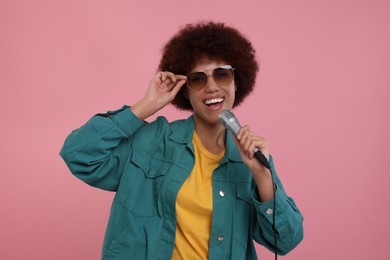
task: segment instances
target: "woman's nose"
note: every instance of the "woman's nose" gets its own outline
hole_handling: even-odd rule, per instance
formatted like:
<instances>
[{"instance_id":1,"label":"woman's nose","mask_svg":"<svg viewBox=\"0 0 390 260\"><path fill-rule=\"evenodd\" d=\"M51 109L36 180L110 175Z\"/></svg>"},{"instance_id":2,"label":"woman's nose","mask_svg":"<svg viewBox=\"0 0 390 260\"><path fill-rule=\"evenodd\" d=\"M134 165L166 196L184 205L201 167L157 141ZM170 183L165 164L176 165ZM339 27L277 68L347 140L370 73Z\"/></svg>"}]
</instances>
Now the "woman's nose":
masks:
<instances>
[{"instance_id":1,"label":"woman's nose","mask_svg":"<svg viewBox=\"0 0 390 260\"><path fill-rule=\"evenodd\" d=\"M207 82L205 88L207 92L213 92L217 91L218 87L218 85L215 81L212 75L208 75Z\"/></svg>"}]
</instances>

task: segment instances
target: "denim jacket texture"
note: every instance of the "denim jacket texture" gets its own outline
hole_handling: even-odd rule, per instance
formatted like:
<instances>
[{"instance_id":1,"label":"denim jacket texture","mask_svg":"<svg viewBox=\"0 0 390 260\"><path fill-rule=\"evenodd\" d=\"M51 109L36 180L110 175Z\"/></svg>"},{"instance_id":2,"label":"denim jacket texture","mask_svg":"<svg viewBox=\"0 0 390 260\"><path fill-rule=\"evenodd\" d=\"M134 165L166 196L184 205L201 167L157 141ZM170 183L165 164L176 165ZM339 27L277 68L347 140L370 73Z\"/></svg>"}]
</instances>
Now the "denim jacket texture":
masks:
<instances>
[{"instance_id":1,"label":"denim jacket texture","mask_svg":"<svg viewBox=\"0 0 390 260\"><path fill-rule=\"evenodd\" d=\"M95 187L116 192L103 244L102 259L154 259L171 259L175 241L176 221L175 203L178 191L189 175L194 165L192 138L194 129L194 120L192 116L185 120L179 120L169 123L163 116L150 123L143 122L133 114L127 105L118 110L96 115L80 128L75 130L68 136L60 153L72 173L81 180ZM219 165L213 173L213 200L212 223L209 246L209 259L257 259L253 240L274 251L274 236L272 228L273 200L266 202L260 202L258 191L251 173L243 162L231 135L226 134L226 152ZM293 199L287 196L277 175L271 157L270 161L276 186L276 221L278 253L283 255L292 250L303 239L303 218Z\"/></svg>"}]
</instances>

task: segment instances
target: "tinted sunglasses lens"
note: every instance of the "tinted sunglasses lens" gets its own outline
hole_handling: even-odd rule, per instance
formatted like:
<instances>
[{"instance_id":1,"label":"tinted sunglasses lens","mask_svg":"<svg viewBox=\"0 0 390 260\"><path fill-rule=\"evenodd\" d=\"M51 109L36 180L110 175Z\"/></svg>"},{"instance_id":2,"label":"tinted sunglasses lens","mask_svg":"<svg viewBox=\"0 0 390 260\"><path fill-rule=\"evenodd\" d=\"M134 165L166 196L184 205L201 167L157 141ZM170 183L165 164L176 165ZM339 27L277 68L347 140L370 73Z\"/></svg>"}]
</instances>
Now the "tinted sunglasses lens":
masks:
<instances>
[{"instance_id":1,"label":"tinted sunglasses lens","mask_svg":"<svg viewBox=\"0 0 390 260\"><path fill-rule=\"evenodd\" d=\"M207 75L203 72L196 72L189 74L187 77L187 83L190 88L194 90L199 90L203 88L206 85L207 81Z\"/></svg>"},{"instance_id":2,"label":"tinted sunglasses lens","mask_svg":"<svg viewBox=\"0 0 390 260\"><path fill-rule=\"evenodd\" d=\"M233 69L229 68L216 68L213 72L213 77L217 84L226 85L231 83L234 77Z\"/></svg>"}]
</instances>

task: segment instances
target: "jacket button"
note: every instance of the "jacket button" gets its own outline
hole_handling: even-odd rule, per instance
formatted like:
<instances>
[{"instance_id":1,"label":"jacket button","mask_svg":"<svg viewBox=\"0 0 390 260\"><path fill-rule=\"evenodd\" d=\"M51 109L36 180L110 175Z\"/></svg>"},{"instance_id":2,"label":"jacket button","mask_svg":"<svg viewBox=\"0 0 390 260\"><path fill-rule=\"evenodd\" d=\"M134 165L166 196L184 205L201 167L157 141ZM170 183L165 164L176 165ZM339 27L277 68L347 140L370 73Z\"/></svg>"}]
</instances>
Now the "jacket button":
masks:
<instances>
[{"instance_id":1,"label":"jacket button","mask_svg":"<svg viewBox=\"0 0 390 260\"><path fill-rule=\"evenodd\" d=\"M222 242L224 239L224 237L221 233L217 238L218 241Z\"/></svg>"},{"instance_id":2,"label":"jacket button","mask_svg":"<svg viewBox=\"0 0 390 260\"><path fill-rule=\"evenodd\" d=\"M225 191L221 190L220 189L219 194L222 198L223 197L225 196Z\"/></svg>"},{"instance_id":3,"label":"jacket button","mask_svg":"<svg viewBox=\"0 0 390 260\"><path fill-rule=\"evenodd\" d=\"M266 214L270 215L273 214L273 209L272 208L268 208L266 211Z\"/></svg>"}]
</instances>

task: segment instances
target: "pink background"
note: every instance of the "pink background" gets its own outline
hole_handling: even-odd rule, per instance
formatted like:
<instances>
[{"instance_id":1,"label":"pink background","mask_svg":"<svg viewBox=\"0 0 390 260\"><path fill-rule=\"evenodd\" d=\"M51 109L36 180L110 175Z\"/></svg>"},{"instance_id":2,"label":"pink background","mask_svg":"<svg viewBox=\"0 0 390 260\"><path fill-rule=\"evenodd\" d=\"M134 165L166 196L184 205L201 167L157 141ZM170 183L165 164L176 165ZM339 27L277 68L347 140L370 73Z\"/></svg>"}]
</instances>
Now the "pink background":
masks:
<instances>
[{"instance_id":1,"label":"pink background","mask_svg":"<svg viewBox=\"0 0 390 260\"><path fill-rule=\"evenodd\" d=\"M389 191L390 99L390 5L388 1L312 1L308 0L288 1L143 1L137 4L133 1L51 0L1 0L0 5L0 103L1 123L0 170L2 178L0 184L0 259L99 259L104 233L112 199L114 194L89 187L72 176L58 154L66 136L96 113L133 103L143 96L150 78L154 75L163 45L181 25L201 19L211 19L235 26L251 39L258 52L261 69L255 92L235 112L242 123L248 123L260 134L269 139L278 172L288 192L297 202L305 218L305 237L303 242L284 259L389 259L390 223ZM168 107L159 113L172 120L189 115ZM258 246L259 259L273 259L271 254Z\"/></svg>"}]
</instances>

